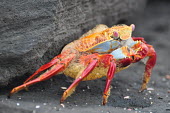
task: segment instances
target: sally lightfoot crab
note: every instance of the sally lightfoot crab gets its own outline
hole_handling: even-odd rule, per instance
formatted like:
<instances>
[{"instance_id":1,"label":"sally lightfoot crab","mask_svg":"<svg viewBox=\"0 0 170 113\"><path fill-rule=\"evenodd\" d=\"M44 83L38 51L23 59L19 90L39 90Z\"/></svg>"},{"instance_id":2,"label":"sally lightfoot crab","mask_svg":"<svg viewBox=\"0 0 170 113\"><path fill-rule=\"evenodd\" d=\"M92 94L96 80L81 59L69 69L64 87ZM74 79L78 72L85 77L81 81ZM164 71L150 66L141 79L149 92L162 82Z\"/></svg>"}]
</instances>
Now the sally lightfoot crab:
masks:
<instances>
[{"instance_id":1,"label":"sally lightfoot crab","mask_svg":"<svg viewBox=\"0 0 170 113\"><path fill-rule=\"evenodd\" d=\"M106 81L105 88L103 92L103 100L102 104L105 105L110 94L110 86L111 82L114 77L114 74L128 67L133 63L137 62L143 59L147 59L143 78L143 82L140 91L145 90L150 79L151 73L154 66L156 62L156 53L153 47L145 42L144 38L140 37L131 37L131 33L135 28L134 24L129 26L125 25L119 25L109 28L105 25L99 25L94 28L85 34L77 40L74 41L65 46L61 53L57 56L53 58L50 62L42 66L32 75L21 85L15 88L10 92L9 96L23 89L27 89L31 85L48 79L57 74L62 72L62 73L75 79L73 82L63 94L62 98L61 98L60 102L63 102L67 97L71 95L77 86L81 81L92 80L100 78L106 75ZM43 75L39 73L44 71Z\"/></svg>"}]
</instances>

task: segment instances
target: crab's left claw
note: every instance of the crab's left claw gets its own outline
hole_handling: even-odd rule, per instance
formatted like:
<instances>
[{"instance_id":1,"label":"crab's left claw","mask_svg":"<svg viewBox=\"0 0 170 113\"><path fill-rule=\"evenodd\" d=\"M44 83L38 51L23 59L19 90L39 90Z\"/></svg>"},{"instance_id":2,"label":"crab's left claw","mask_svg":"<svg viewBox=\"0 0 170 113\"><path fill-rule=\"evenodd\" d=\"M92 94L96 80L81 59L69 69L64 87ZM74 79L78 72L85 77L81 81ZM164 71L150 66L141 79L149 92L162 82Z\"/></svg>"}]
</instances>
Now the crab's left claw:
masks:
<instances>
[{"instance_id":1,"label":"crab's left claw","mask_svg":"<svg viewBox=\"0 0 170 113\"><path fill-rule=\"evenodd\" d=\"M135 49L133 50L137 50L135 55L133 57L133 62L137 62L142 59L144 58L148 58L147 62L146 63L145 70L144 74L143 81L140 91L140 92L146 89L147 89L147 85L149 81L151 76L152 70L156 63L156 53L154 49L151 45L147 44L145 40L143 39L145 38L139 37L133 37L133 41L134 40L136 44L135 44L131 47Z\"/></svg>"}]
</instances>

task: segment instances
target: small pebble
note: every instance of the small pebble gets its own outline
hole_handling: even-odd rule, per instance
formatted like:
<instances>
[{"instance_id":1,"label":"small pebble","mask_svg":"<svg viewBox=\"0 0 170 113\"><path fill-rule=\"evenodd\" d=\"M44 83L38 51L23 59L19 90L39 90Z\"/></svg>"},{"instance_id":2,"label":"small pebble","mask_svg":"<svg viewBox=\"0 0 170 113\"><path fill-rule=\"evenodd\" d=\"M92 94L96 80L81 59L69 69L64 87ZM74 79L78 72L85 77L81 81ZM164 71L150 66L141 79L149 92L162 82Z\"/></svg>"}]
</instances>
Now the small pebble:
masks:
<instances>
[{"instance_id":1,"label":"small pebble","mask_svg":"<svg viewBox=\"0 0 170 113\"><path fill-rule=\"evenodd\" d=\"M147 88L147 90L152 91L155 89L153 88Z\"/></svg>"},{"instance_id":2,"label":"small pebble","mask_svg":"<svg viewBox=\"0 0 170 113\"><path fill-rule=\"evenodd\" d=\"M17 106L21 105L19 104L21 103L17 103Z\"/></svg>"},{"instance_id":3,"label":"small pebble","mask_svg":"<svg viewBox=\"0 0 170 113\"><path fill-rule=\"evenodd\" d=\"M129 111L133 110L129 108L130 109L126 109Z\"/></svg>"},{"instance_id":4,"label":"small pebble","mask_svg":"<svg viewBox=\"0 0 170 113\"><path fill-rule=\"evenodd\" d=\"M153 104L153 102L150 103Z\"/></svg>"},{"instance_id":5,"label":"small pebble","mask_svg":"<svg viewBox=\"0 0 170 113\"><path fill-rule=\"evenodd\" d=\"M130 96L125 96L124 99L130 99Z\"/></svg>"},{"instance_id":6,"label":"small pebble","mask_svg":"<svg viewBox=\"0 0 170 113\"><path fill-rule=\"evenodd\" d=\"M90 89L89 85L88 87L87 85L87 89Z\"/></svg>"},{"instance_id":7,"label":"small pebble","mask_svg":"<svg viewBox=\"0 0 170 113\"><path fill-rule=\"evenodd\" d=\"M19 97L17 98L20 100L23 98Z\"/></svg>"},{"instance_id":8,"label":"small pebble","mask_svg":"<svg viewBox=\"0 0 170 113\"><path fill-rule=\"evenodd\" d=\"M149 99L151 100L153 98L150 97Z\"/></svg>"},{"instance_id":9,"label":"small pebble","mask_svg":"<svg viewBox=\"0 0 170 113\"><path fill-rule=\"evenodd\" d=\"M40 105L36 105L35 109L36 107L37 109L40 108Z\"/></svg>"},{"instance_id":10,"label":"small pebble","mask_svg":"<svg viewBox=\"0 0 170 113\"><path fill-rule=\"evenodd\" d=\"M151 93L153 92L149 91L147 92Z\"/></svg>"},{"instance_id":11,"label":"small pebble","mask_svg":"<svg viewBox=\"0 0 170 113\"><path fill-rule=\"evenodd\" d=\"M66 87L61 87L61 89L66 90L68 88Z\"/></svg>"},{"instance_id":12,"label":"small pebble","mask_svg":"<svg viewBox=\"0 0 170 113\"><path fill-rule=\"evenodd\" d=\"M65 108L65 105L63 104L59 104L64 108Z\"/></svg>"},{"instance_id":13,"label":"small pebble","mask_svg":"<svg viewBox=\"0 0 170 113\"><path fill-rule=\"evenodd\" d=\"M128 88L127 91L130 91Z\"/></svg>"}]
</instances>

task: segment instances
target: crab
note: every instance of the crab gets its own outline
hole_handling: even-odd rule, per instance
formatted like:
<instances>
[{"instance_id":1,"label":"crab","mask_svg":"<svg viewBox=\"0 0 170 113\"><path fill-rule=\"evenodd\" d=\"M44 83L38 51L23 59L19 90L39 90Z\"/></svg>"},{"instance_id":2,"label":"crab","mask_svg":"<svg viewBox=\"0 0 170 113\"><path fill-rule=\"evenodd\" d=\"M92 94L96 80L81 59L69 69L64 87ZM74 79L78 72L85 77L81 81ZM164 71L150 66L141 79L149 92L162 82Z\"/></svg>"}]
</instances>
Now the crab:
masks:
<instances>
[{"instance_id":1,"label":"crab","mask_svg":"<svg viewBox=\"0 0 170 113\"><path fill-rule=\"evenodd\" d=\"M81 81L92 80L100 78L106 76L106 82L105 87L103 93L103 99L102 103L104 106L107 102L110 95L111 86L111 82L114 77L115 73L116 73L127 68L132 64L144 59L146 60L142 86L141 85L140 91L145 90L150 79L152 70L156 62L156 53L154 49L151 45L147 44L143 37L131 37L132 32L135 28L135 24L127 25L116 25L110 28L109 29L106 25L100 24L80 37L79 39L72 42L66 45L58 56L54 57L50 62L42 66L32 75L21 85L17 87L13 88L9 94L9 98L13 94L23 89L27 89L30 86L34 84L48 79L59 73L63 73L66 75L75 79L71 85L65 90L61 98L60 102L62 103L69 96L73 93L78 85ZM41 75L40 72L44 72Z\"/></svg>"}]
</instances>

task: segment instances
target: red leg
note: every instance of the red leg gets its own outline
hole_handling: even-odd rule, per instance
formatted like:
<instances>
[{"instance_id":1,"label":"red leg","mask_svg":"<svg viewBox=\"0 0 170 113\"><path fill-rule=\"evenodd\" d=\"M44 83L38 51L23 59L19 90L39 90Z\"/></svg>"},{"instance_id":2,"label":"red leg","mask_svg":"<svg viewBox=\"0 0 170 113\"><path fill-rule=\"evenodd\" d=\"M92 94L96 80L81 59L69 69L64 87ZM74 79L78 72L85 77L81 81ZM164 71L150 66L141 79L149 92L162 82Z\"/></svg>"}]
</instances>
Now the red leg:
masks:
<instances>
[{"instance_id":1,"label":"red leg","mask_svg":"<svg viewBox=\"0 0 170 113\"><path fill-rule=\"evenodd\" d=\"M68 58L63 59L63 61L61 61L54 65L48 70L44 73L42 74L38 77L23 84L17 87L13 88L9 95L9 97L13 94L21 90L26 88L31 85L35 84L35 83L43 81L48 79L60 72L61 72L66 68L68 64L75 56L75 54L70 54L69 53Z\"/></svg>"},{"instance_id":2,"label":"red leg","mask_svg":"<svg viewBox=\"0 0 170 113\"><path fill-rule=\"evenodd\" d=\"M31 80L35 77L36 77L36 75L45 70L49 68L55 64L60 60L58 59L53 59L53 60L46 64L42 66L32 75L23 83L26 83Z\"/></svg>"},{"instance_id":3,"label":"red leg","mask_svg":"<svg viewBox=\"0 0 170 113\"><path fill-rule=\"evenodd\" d=\"M13 88L9 95L9 98L12 94L16 93L21 90L27 88L27 87L36 83L39 82L46 80L50 78L59 72L60 72L64 69L64 65L58 64L60 65L56 65L52 67L52 69L39 76L39 77L35 79L21 85L17 87Z\"/></svg>"},{"instance_id":4,"label":"red leg","mask_svg":"<svg viewBox=\"0 0 170 113\"><path fill-rule=\"evenodd\" d=\"M93 58L89 65L87 67L82 73L69 87L63 94L63 95L60 101L61 103L69 96L73 93L76 87L84 78L88 76L88 75L95 67L98 61L96 58Z\"/></svg>"},{"instance_id":5,"label":"red leg","mask_svg":"<svg viewBox=\"0 0 170 113\"><path fill-rule=\"evenodd\" d=\"M144 75L143 80L142 86L140 90L141 91L145 90L147 87L148 82L149 82L152 70L156 62L156 53L154 49L151 45L143 43L144 42L139 42L137 43L133 46L131 47L137 52L131 56L133 56L132 60L133 59L132 63L133 62L134 63L139 61L144 58L148 57L148 61L146 63Z\"/></svg>"},{"instance_id":6,"label":"red leg","mask_svg":"<svg viewBox=\"0 0 170 113\"><path fill-rule=\"evenodd\" d=\"M114 61L112 60L110 63L110 65L107 75L106 83L103 95L103 100L102 104L105 105L107 102L107 100L110 94L110 86L112 79L113 79L116 68L116 65Z\"/></svg>"},{"instance_id":7,"label":"red leg","mask_svg":"<svg viewBox=\"0 0 170 113\"><path fill-rule=\"evenodd\" d=\"M146 43L146 42L143 37L133 37L131 38L135 41L140 41L144 43Z\"/></svg>"},{"instance_id":8,"label":"red leg","mask_svg":"<svg viewBox=\"0 0 170 113\"><path fill-rule=\"evenodd\" d=\"M156 63L156 53L153 47L152 46L147 44L149 51L148 50L148 55L147 55L149 58L147 62L146 63L145 70L144 74L143 81L140 91L142 91L146 89L147 87L147 85L150 79L152 70L154 66Z\"/></svg>"},{"instance_id":9,"label":"red leg","mask_svg":"<svg viewBox=\"0 0 170 113\"><path fill-rule=\"evenodd\" d=\"M63 57L68 56L68 52L70 51L65 51L67 52L64 52L61 54L55 57L48 63L42 66L32 75L23 83L26 83L36 77L36 75L45 70L51 67L56 64L60 61L62 61L59 59L65 58Z\"/></svg>"}]
</instances>

